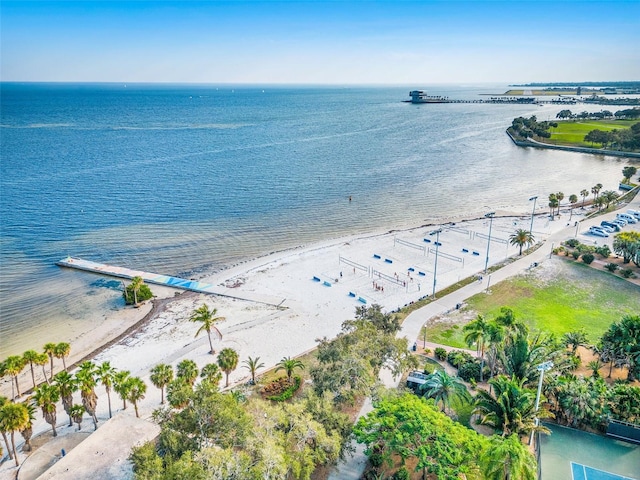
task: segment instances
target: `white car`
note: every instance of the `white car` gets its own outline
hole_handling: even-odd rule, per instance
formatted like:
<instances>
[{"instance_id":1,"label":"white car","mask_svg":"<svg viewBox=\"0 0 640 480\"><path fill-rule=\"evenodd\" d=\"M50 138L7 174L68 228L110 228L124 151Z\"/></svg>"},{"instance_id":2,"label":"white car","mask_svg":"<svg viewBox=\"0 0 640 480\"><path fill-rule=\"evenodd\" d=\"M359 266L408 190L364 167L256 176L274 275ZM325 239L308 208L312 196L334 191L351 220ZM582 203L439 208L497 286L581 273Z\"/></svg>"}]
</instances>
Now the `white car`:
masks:
<instances>
[{"instance_id":1,"label":"white car","mask_svg":"<svg viewBox=\"0 0 640 480\"><path fill-rule=\"evenodd\" d=\"M628 223L636 224L638 221L633 215L626 213L619 213L615 216L618 218L620 218L624 220Z\"/></svg>"},{"instance_id":2,"label":"white car","mask_svg":"<svg viewBox=\"0 0 640 480\"><path fill-rule=\"evenodd\" d=\"M634 217L638 220L640 220L640 211L635 210L631 209L629 209L624 213L626 213Z\"/></svg>"},{"instance_id":3,"label":"white car","mask_svg":"<svg viewBox=\"0 0 640 480\"><path fill-rule=\"evenodd\" d=\"M602 231L603 230L608 233L612 233L616 231L614 228L607 225L602 225L599 227Z\"/></svg>"},{"instance_id":4,"label":"white car","mask_svg":"<svg viewBox=\"0 0 640 480\"><path fill-rule=\"evenodd\" d=\"M593 226L589 229L588 233L589 233L596 236L604 237L608 237L609 235L608 233L600 228Z\"/></svg>"},{"instance_id":5,"label":"white car","mask_svg":"<svg viewBox=\"0 0 640 480\"><path fill-rule=\"evenodd\" d=\"M618 218L617 218L610 221L611 223L618 224L621 228L627 225L627 222L622 219Z\"/></svg>"}]
</instances>

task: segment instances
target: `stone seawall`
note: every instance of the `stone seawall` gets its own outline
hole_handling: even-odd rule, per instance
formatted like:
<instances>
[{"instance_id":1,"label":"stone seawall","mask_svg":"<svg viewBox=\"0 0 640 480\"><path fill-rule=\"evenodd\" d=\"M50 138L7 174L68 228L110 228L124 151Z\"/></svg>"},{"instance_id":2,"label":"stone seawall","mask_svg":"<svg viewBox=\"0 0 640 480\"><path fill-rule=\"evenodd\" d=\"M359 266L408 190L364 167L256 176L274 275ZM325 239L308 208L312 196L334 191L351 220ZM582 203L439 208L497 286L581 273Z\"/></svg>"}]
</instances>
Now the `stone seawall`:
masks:
<instances>
[{"instance_id":1,"label":"stone seawall","mask_svg":"<svg viewBox=\"0 0 640 480\"><path fill-rule=\"evenodd\" d=\"M640 159L640 153L598 149L595 149L583 147L572 147L556 145L551 145L533 140L522 141L516 140L509 130L506 130L507 135L510 137L514 144L521 147L529 147L549 149L591 154L615 156L629 158Z\"/></svg>"}]
</instances>

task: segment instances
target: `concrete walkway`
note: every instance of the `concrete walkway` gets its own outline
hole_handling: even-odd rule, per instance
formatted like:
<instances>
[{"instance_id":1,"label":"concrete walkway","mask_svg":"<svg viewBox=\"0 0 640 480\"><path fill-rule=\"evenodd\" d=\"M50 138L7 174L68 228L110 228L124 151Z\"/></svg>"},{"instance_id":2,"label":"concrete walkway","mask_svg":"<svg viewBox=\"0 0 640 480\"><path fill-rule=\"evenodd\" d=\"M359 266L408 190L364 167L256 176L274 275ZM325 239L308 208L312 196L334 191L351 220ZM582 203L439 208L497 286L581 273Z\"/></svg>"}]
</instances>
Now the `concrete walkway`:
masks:
<instances>
[{"instance_id":1,"label":"concrete walkway","mask_svg":"<svg viewBox=\"0 0 640 480\"><path fill-rule=\"evenodd\" d=\"M640 210L640 195L636 195L634 200L616 211L584 220L577 227L572 224L550 235L541 247L532 253L519 259L495 272L484 277L482 281L474 282L411 313L403 322L402 328L397 337L407 339L410 345L419 338L421 328L432 318L454 310L457 304L461 304L467 299L490 288L490 286L511 277L522 273L529 269L535 262L540 263L551 256L552 250L566 240L575 236L580 236L578 232L585 232L593 225L599 225L601 221L615 218L616 213L625 211L629 209ZM357 480L361 478L368 460L361 445L356 445L356 451L353 456L338 464L329 475L329 480ZM388 388L397 388L400 378L392 376L389 370L384 369L380 373L380 381ZM373 409L369 398L360 411L358 417L365 415ZM593 241L601 240L600 245L607 243L611 246L613 236L603 239L599 237L588 237ZM633 230L640 231L640 223L626 226L624 230ZM582 243L589 243L583 238L578 238ZM557 222L565 222L564 218L559 218Z\"/></svg>"}]
</instances>

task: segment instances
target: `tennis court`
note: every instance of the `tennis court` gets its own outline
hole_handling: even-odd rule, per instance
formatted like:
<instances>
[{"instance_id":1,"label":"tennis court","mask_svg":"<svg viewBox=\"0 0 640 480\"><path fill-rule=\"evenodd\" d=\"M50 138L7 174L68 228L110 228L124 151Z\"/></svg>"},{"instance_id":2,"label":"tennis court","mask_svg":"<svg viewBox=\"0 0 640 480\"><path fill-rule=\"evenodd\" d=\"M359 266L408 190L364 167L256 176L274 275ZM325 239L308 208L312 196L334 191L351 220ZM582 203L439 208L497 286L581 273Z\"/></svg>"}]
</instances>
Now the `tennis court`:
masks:
<instances>
[{"instance_id":1,"label":"tennis court","mask_svg":"<svg viewBox=\"0 0 640 480\"><path fill-rule=\"evenodd\" d=\"M574 462L571 462L572 476L572 480L637 480L632 478L611 473Z\"/></svg>"}]
</instances>

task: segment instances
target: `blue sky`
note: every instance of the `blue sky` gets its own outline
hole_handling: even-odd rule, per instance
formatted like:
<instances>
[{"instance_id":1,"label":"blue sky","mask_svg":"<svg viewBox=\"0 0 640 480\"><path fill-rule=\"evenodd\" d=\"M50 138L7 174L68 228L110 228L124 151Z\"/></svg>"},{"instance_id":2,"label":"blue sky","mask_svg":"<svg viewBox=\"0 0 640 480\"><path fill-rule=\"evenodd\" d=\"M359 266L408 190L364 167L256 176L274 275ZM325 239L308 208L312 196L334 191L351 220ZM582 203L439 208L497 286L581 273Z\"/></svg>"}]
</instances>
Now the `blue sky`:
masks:
<instances>
[{"instance_id":1,"label":"blue sky","mask_svg":"<svg viewBox=\"0 0 640 480\"><path fill-rule=\"evenodd\" d=\"M66 81L295 84L404 84L455 83L640 80L640 0L622 1L339 1L138 1L122 2L108 1L35 2L2 0L0 4L1 24L1 80L6 81Z\"/></svg>"}]
</instances>

